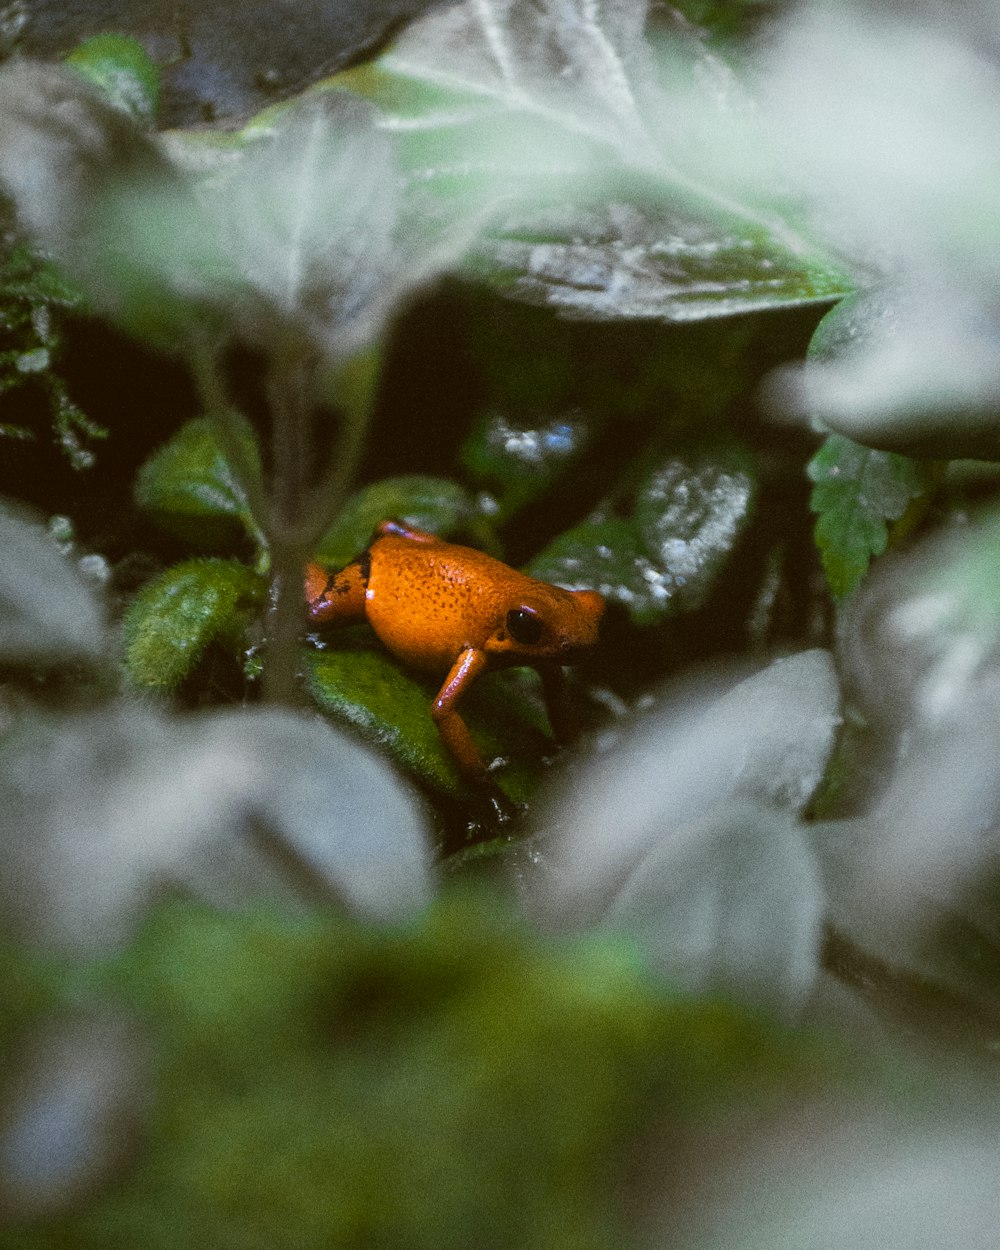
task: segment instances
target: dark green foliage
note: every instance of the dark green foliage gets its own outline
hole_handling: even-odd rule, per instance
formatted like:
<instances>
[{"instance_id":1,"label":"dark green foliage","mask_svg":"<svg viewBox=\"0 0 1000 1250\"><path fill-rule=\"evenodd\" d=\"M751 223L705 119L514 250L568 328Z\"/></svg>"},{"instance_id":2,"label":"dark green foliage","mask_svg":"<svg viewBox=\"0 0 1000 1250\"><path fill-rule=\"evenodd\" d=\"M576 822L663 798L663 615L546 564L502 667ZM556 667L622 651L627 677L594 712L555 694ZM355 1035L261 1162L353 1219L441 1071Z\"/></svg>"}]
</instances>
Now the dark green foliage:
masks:
<instances>
[{"instance_id":1,"label":"dark green foliage","mask_svg":"<svg viewBox=\"0 0 1000 1250\"><path fill-rule=\"evenodd\" d=\"M408 673L373 641L363 626L349 639L333 634L329 651L307 654L306 665L310 692L321 710L359 730L365 738L387 750L400 766L437 794L469 798L471 793L442 742L431 716L431 707L441 681ZM486 760L503 757L507 764L494 774L494 780L513 800L522 801L528 796L543 753L553 748L543 711L524 684L531 679L509 672L482 679L462 702L463 715Z\"/></svg>"},{"instance_id":2,"label":"dark green foliage","mask_svg":"<svg viewBox=\"0 0 1000 1250\"><path fill-rule=\"evenodd\" d=\"M532 575L577 589L598 589L609 601L622 604L637 625L649 625L668 615L700 608L711 594L750 517L756 490L755 472L751 458L738 446L687 450L658 464L643 478L635 497L633 515L629 518L600 513L559 535L530 563Z\"/></svg>"},{"instance_id":3,"label":"dark green foliage","mask_svg":"<svg viewBox=\"0 0 1000 1250\"><path fill-rule=\"evenodd\" d=\"M377 524L386 518L396 518L416 527L450 538L468 526L473 514L472 502L466 490L451 480L429 476L409 475L383 479L357 492L348 500L334 524L320 542L315 558L331 568L340 568L361 552L368 543Z\"/></svg>"},{"instance_id":4,"label":"dark green foliage","mask_svg":"<svg viewBox=\"0 0 1000 1250\"><path fill-rule=\"evenodd\" d=\"M842 599L857 586L867 569L871 558L884 553L889 539L889 522L899 521L914 502L926 494L933 480L933 466L898 454L872 450L840 435L831 435L809 463L807 473L814 484L810 507L818 514L815 535L833 596Z\"/></svg>"},{"instance_id":5,"label":"dark green foliage","mask_svg":"<svg viewBox=\"0 0 1000 1250\"><path fill-rule=\"evenodd\" d=\"M173 690L192 670L210 643L219 638L233 647L265 601L265 582L249 568L235 561L195 560L175 566L147 584L131 603L123 624L126 670L134 685L164 691Z\"/></svg>"},{"instance_id":6,"label":"dark green foliage","mask_svg":"<svg viewBox=\"0 0 1000 1250\"><path fill-rule=\"evenodd\" d=\"M255 529L244 492L221 449L213 423L202 417L187 423L141 467L136 479L135 498L138 505L147 511L163 526L197 547L211 549L234 540L242 527L254 535ZM258 475L260 471L258 450L249 424L239 423L241 455Z\"/></svg>"}]
</instances>

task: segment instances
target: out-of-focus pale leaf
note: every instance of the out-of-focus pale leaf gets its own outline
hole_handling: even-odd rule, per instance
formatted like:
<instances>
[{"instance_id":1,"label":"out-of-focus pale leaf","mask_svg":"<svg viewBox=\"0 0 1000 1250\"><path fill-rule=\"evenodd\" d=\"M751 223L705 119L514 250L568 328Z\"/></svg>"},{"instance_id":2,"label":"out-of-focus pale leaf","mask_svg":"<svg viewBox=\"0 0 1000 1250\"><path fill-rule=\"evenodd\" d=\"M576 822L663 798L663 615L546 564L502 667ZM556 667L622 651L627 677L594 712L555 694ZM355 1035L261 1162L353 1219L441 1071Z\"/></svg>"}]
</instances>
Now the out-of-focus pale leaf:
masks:
<instances>
[{"instance_id":1,"label":"out-of-focus pale leaf","mask_svg":"<svg viewBox=\"0 0 1000 1250\"><path fill-rule=\"evenodd\" d=\"M745 799L792 815L802 810L823 775L839 720L839 689L829 653L814 649L780 660L741 682L721 682L664 700L660 708L642 719L628 736L573 779L572 790L554 790L547 817L555 832L551 842L552 870L541 887L544 905L552 914L572 921L602 914L640 862L677 828L692 828L722 805Z\"/></svg>"},{"instance_id":2,"label":"out-of-focus pale leaf","mask_svg":"<svg viewBox=\"0 0 1000 1250\"><path fill-rule=\"evenodd\" d=\"M0 505L0 662L31 663L69 662L98 659L105 645L104 616L91 588L67 560L41 524L6 505Z\"/></svg>"},{"instance_id":3,"label":"out-of-focus pale leaf","mask_svg":"<svg viewBox=\"0 0 1000 1250\"><path fill-rule=\"evenodd\" d=\"M148 1103L146 1084L149 1077L148 1046L137 1025L120 1014L94 1008L50 1021L32 1037L32 1043L4 1073L5 1114L0 1136L0 1211L29 1221L49 1217L71 1208L109 1179L137 1142Z\"/></svg>"},{"instance_id":4,"label":"out-of-focus pale leaf","mask_svg":"<svg viewBox=\"0 0 1000 1250\"><path fill-rule=\"evenodd\" d=\"M759 63L761 118L785 178L812 202L814 226L874 282L885 286L832 313L804 377L787 395L790 407L811 413L847 437L884 449L948 457L1000 455L996 411L1000 395L1000 312L996 295L1000 269L1000 189L995 174L995 156L1000 138L1000 72L982 33L977 4L955 12L922 5L913 13L874 4L802 5L775 31Z\"/></svg>"},{"instance_id":5,"label":"out-of-focus pale leaf","mask_svg":"<svg viewBox=\"0 0 1000 1250\"><path fill-rule=\"evenodd\" d=\"M940 534L904 555L882 561L842 612L838 661L852 713L846 737L866 733L876 747L866 782L847 819L816 824L814 833L828 885L832 921L848 941L889 968L901 971L958 1000L953 1008L992 1022L992 1037L1000 1036L1000 910L996 901L1000 874L1000 774L1000 610L997 563L1000 553L1000 529L995 515L989 514L964 527Z\"/></svg>"},{"instance_id":6,"label":"out-of-focus pale leaf","mask_svg":"<svg viewBox=\"0 0 1000 1250\"><path fill-rule=\"evenodd\" d=\"M910 288L889 292L879 288L848 297L828 313L815 332L803 373L788 375L793 384L786 394L813 419L845 436L879 448L942 458L1000 458L1000 306L977 300L973 289L960 284L956 282L921 292Z\"/></svg>"},{"instance_id":7,"label":"out-of-focus pale leaf","mask_svg":"<svg viewBox=\"0 0 1000 1250\"><path fill-rule=\"evenodd\" d=\"M777 214L692 173L687 156L699 148L703 118L726 110L702 45L682 23L675 23L666 87L652 47L644 40L647 0L619 0L597 7L580 0L468 0L430 12L410 26L377 64L351 71L335 80L377 102L387 115L382 124L394 137L413 193L493 204L495 212L467 262L468 272L523 300L589 319L648 318L688 320L828 299L853 288L839 266Z\"/></svg>"},{"instance_id":8,"label":"out-of-focus pale leaf","mask_svg":"<svg viewBox=\"0 0 1000 1250\"><path fill-rule=\"evenodd\" d=\"M453 260L467 244L475 227L461 211L444 218L399 219L399 181L392 144L375 126L372 106L340 91L313 93L261 122L199 171L168 160L164 147L145 135L97 90L68 69L14 61L0 70L0 187L12 198L21 225L56 256L96 305L131 330L172 348L188 346L199 333L227 331L267 350L277 350L290 334L301 351L306 344L331 363L350 361L375 341L398 301Z\"/></svg>"},{"instance_id":9,"label":"out-of-focus pale leaf","mask_svg":"<svg viewBox=\"0 0 1000 1250\"><path fill-rule=\"evenodd\" d=\"M91 37L77 46L66 59L66 63L105 92L112 103L141 124L151 126L156 118L159 93L159 71L139 41L122 35L102 34Z\"/></svg>"},{"instance_id":10,"label":"out-of-focus pale leaf","mask_svg":"<svg viewBox=\"0 0 1000 1250\"><path fill-rule=\"evenodd\" d=\"M839 659L850 693L867 716L886 728L928 730L963 714L966 707L991 691L1000 691L1000 514L988 510L965 526L935 535L906 554L884 562L846 609L840 621Z\"/></svg>"},{"instance_id":11,"label":"out-of-focus pale leaf","mask_svg":"<svg viewBox=\"0 0 1000 1250\"><path fill-rule=\"evenodd\" d=\"M666 828L612 902L604 923L637 939L654 969L671 983L703 996L718 994L767 1005L782 1013L800 1007L816 979L824 898L818 867L803 828L787 813L746 801L721 804L691 824Z\"/></svg>"},{"instance_id":12,"label":"out-of-focus pale leaf","mask_svg":"<svg viewBox=\"0 0 1000 1250\"><path fill-rule=\"evenodd\" d=\"M1000 1194L995 1183L995 1099L982 1079L975 1093L964 1083L943 1081L944 1096L933 1097L925 1073L923 1107L908 1110L890 1104L875 1082L869 1082L860 1104L849 1096L803 1102L791 1097L782 1113L754 1123L750 1133L742 1116L729 1130L714 1131L688 1165L695 1167L700 1183L679 1194L677 1203L661 1205L656 1246L682 1244L695 1250L726 1250L736 1244L749 1250L934 1250L991 1250L1000 1213Z\"/></svg>"},{"instance_id":13,"label":"out-of-focus pale leaf","mask_svg":"<svg viewBox=\"0 0 1000 1250\"><path fill-rule=\"evenodd\" d=\"M130 939L150 904L165 888L180 887L217 905L239 907L265 898L292 908L334 896L352 913L378 922L402 918L427 903L432 891L424 821L415 798L375 755L319 720L275 712L226 712L198 718L168 719L140 706L125 707L52 721L33 719L5 741L0 757L0 846L3 905L10 922L32 938L83 952L111 949Z\"/></svg>"},{"instance_id":14,"label":"out-of-focus pale leaf","mask_svg":"<svg viewBox=\"0 0 1000 1250\"><path fill-rule=\"evenodd\" d=\"M384 315L381 303L393 274L398 191L391 144L375 127L373 109L344 93L309 96L279 115L272 128L249 143L240 160L222 170L208 202L223 231L231 265L246 286L246 299L237 302L236 315L245 317L253 341L266 342L268 316L307 324L318 341L329 341L355 323L357 335L352 343L337 342L343 356L370 340L372 328L363 319Z\"/></svg>"},{"instance_id":15,"label":"out-of-focus pale leaf","mask_svg":"<svg viewBox=\"0 0 1000 1250\"><path fill-rule=\"evenodd\" d=\"M0 67L0 188L12 201L19 224L42 248L59 262L97 308L160 343L175 346L212 312L212 303L223 287L222 258L216 241L206 231L188 183L169 163L155 141L98 89L69 68L16 59Z\"/></svg>"}]
</instances>

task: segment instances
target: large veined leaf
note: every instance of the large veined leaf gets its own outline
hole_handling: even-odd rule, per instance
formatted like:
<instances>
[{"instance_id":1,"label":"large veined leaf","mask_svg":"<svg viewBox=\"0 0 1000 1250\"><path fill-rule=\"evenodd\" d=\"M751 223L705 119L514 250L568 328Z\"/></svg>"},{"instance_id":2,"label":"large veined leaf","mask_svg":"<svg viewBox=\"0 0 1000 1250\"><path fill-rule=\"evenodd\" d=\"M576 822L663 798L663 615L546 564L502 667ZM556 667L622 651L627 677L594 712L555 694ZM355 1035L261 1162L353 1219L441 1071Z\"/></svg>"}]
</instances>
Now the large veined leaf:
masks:
<instances>
[{"instance_id":1,"label":"large veined leaf","mask_svg":"<svg viewBox=\"0 0 1000 1250\"><path fill-rule=\"evenodd\" d=\"M469 198L491 193L497 206L489 227L467 259L469 271L519 298L587 318L649 317L684 320L827 300L852 289L847 274L780 214L718 188L686 168L686 153L699 143L686 118L718 111L720 93L697 87L706 54L689 32L674 31L666 74L643 33L648 11L645 0L615 0L598 7L579 0L533 4L526 0L471 0L424 15L377 64L348 72L332 81L375 100L387 115L380 125L393 134L411 185L422 196Z\"/></svg>"}]
</instances>

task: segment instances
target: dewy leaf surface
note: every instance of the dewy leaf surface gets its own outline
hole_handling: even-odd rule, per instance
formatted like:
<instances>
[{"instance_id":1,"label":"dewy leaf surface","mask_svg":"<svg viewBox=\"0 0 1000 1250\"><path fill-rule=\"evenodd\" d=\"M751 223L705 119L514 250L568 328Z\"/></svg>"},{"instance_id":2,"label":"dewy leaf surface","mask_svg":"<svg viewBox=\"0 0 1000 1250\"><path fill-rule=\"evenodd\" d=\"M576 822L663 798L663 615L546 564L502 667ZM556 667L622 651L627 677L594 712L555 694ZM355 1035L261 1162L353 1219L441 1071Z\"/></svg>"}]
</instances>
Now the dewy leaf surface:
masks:
<instances>
[{"instance_id":1,"label":"dewy leaf surface","mask_svg":"<svg viewBox=\"0 0 1000 1250\"><path fill-rule=\"evenodd\" d=\"M380 61L332 80L375 100L387 114L381 125L394 135L412 193L491 198L496 212L468 261L469 272L528 302L549 305L567 314L602 319L647 317L686 320L829 299L852 288L847 276L777 212L732 195L686 168L685 150L697 150L704 116L719 112L719 95L697 85L706 54L689 30L673 32L680 58L665 71L677 79L664 88L656 58L643 33L648 10L644 0L618 0L598 6L587 0L468 0L431 13L414 23Z\"/></svg>"},{"instance_id":2,"label":"dewy leaf surface","mask_svg":"<svg viewBox=\"0 0 1000 1250\"><path fill-rule=\"evenodd\" d=\"M815 535L832 593L838 598L844 597L861 581L872 557L884 553L888 540L888 522L901 519L909 504L929 489L931 469L926 465L899 454L870 449L840 435L831 435L809 463L808 475L815 484L811 497L811 508L818 514Z\"/></svg>"}]
</instances>

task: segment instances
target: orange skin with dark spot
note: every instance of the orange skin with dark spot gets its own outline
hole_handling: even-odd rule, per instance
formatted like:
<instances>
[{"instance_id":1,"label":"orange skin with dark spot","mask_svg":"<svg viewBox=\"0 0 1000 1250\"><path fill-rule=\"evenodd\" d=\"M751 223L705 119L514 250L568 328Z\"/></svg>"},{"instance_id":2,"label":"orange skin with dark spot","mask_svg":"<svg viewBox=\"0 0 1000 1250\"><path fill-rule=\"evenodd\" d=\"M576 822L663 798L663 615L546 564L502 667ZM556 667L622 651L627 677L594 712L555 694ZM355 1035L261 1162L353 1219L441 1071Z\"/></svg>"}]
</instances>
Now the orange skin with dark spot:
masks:
<instances>
[{"instance_id":1,"label":"orange skin with dark spot","mask_svg":"<svg viewBox=\"0 0 1000 1250\"><path fill-rule=\"evenodd\" d=\"M319 625L342 625L366 620L389 651L407 665L446 676L431 712L445 743L466 775L484 781L487 769L456 707L461 697L480 673L496 667L531 666L540 672L552 726L559 738L569 731L561 669L597 642L599 624L606 603L595 590L569 591L526 576L480 551L448 542L393 520L381 522L366 553L333 575L314 562L307 567L305 593L311 621Z\"/></svg>"}]
</instances>

